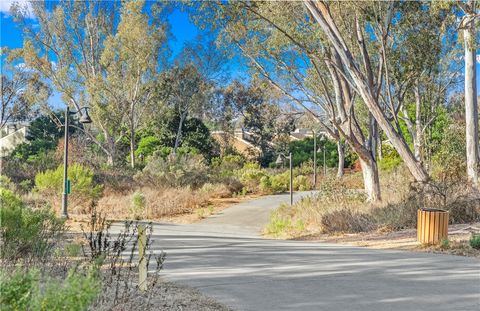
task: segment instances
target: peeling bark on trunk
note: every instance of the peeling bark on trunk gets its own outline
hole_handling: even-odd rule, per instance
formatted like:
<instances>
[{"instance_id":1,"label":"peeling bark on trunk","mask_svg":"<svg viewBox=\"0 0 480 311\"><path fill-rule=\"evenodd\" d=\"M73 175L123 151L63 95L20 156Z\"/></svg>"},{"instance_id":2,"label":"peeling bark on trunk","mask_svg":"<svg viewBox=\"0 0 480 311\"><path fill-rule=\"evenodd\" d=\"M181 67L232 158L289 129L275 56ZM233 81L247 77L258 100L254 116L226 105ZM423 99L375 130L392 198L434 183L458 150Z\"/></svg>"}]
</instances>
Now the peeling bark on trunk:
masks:
<instances>
[{"instance_id":1,"label":"peeling bark on trunk","mask_svg":"<svg viewBox=\"0 0 480 311\"><path fill-rule=\"evenodd\" d=\"M414 145L414 154L415 158L418 162L422 162L422 158L421 153L422 151L423 133L422 125L421 120L421 97L418 83L417 83L414 89L415 97L415 103L416 107L415 111L415 134L416 135L412 136Z\"/></svg>"},{"instance_id":2,"label":"peeling bark on trunk","mask_svg":"<svg viewBox=\"0 0 480 311\"><path fill-rule=\"evenodd\" d=\"M422 165L416 161L414 156L402 136L393 127L382 110L374 94L376 92L371 87L363 74L358 67L351 53L339 31L328 9L327 5L323 2L306 0L304 2L310 12L328 38L335 48L356 86L358 91L369 110L379 125L401 157L416 181L423 182L427 182L429 177Z\"/></svg>"},{"instance_id":3,"label":"peeling bark on trunk","mask_svg":"<svg viewBox=\"0 0 480 311\"><path fill-rule=\"evenodd\" d=\"M476 68L475 59L476 55L475 40L475 28L473 16L470 21L466 23L464 30L465 60L465 103L466 137L467 174L469 180L474 186L479 187L477 170L478 162L478 109L476 85Z\"/></svg>"},{"instance_id":4,"label":"peeling bark on trunk","mask_svg":"<svg viewBox=\"0 0 480 311\"><path fill-rule=\"evenodd\" d=\"M366 160L360 159L364 183L364 188L368 198L368 201L373 202L377 201L381 201L381 195L378 168L376 161L372 158Z\"/></svg>"}]
</instances>

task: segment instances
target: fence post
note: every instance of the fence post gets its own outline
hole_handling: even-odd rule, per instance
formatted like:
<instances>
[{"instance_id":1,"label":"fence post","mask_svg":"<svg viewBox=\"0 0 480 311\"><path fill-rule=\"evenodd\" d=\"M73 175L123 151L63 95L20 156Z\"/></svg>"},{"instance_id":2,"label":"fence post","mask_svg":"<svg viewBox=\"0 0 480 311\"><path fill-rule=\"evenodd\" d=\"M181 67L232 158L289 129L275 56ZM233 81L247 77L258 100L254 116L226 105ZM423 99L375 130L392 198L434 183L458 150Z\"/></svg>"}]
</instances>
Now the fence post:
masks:
<instances>
[{"instance_id":1,"label":"fence post","mask_svg":"<svg viewBox=\"0 0 480 311\"><path fill-rule=\"evenodd\" d=\"M146 251L146 229L144 224L139 224L138 227L138 235L139 257L139 286L140 290L145 291L147 290L147 263L145 251Z\"/></svg>"}]
</instances>

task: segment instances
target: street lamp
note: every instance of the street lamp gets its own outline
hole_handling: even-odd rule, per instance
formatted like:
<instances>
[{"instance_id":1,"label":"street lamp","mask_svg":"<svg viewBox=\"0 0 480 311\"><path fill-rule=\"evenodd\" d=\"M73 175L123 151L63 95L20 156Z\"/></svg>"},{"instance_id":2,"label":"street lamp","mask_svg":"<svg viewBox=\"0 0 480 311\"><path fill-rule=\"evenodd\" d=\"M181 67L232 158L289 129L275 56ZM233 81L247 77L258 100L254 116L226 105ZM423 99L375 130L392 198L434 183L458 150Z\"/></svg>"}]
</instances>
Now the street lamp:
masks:
<instances>
[{"instance_id":1,"label":"street lamp","mask_svg":"<svg viewBox=\"0 0 480 311\"><path fill-rule=\"evenodd\" d=\"M326 150L325 146L326 142L326 139L324 135L323 134L320 138L320 140L322 143L322 148L317 150L317 152L319 152L323 151L323 171L325 177L327 173L326 166Z\"/></svg>"},{"instance_id":2,"label":"street lamp","mask_svg":"<svg viewBox=\"0 0 480 311\"><path fill-rule=\"evenodd\" d=\"M85 113L80 116L79 122L83 124L93 123L88 113L88 107L83 107L76 111L70 111L68 105L65 111L64 140L64 166L63 183L62 206L62 215L64 218L68 218L67 206L68 200L68 195L70 192L70 183L68 179L68 145L69 135L68 131L69 127L69 115L75 115L84 109Z\"/></svg>"},{"instance_id":3,"label":"street lamp","mask_svg":"<svg viewBox=\"0 0 480 311\"><path fill-rule=\"evenodd\" d=\"M289 159L290 175L290 188L289 186L290 194L290 205L293 205L293 176L292 157L292 153L289 153L289 156L284 155L286 154L280 153L277 158L275 163L278 165L282 164L284 163L284 159Z\"/></svg>"}]
</instances>

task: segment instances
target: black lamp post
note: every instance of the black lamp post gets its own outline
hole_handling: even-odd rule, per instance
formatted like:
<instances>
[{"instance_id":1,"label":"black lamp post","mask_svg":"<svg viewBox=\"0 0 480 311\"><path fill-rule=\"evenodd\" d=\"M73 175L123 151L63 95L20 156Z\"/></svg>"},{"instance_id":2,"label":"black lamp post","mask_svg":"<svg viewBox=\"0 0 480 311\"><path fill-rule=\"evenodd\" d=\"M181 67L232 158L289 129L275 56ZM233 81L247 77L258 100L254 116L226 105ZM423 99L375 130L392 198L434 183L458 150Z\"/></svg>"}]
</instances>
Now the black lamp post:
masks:
<instances>
[{"instance_id":1,"label":"black lamp post","mask_svg":"<svg viewBox=\"0 0 480 311\"><path fill-rule=\"evenodd\" d=\"M68 218L67 206L68 204L68 195L70 192L70 184L68 178L68 148L69 132L68 134L69 126L69 115L75 115L84 109L85 113L80 116L79 122L84 124L93 123L88 113L88 107L83 107L76 111L70 111L68 105L65 111L64 140L64 166L63 183L62 206L62 215L64 218Z\"/></svg>"},{"instance_id":2,"label":"black lamp post","mask_svg":"<svg viewBox=\"0 0 480 311\"><path fill-rule=\"evenodd\" d=\"M284 163L284 159L289 159L290 175L290 188L289 186L290 194L290 205L293 205L293 174L292 157L292 153L289 153L289 156L284 155L286 154L280 153L277 158L275 163L278 165L282 164Z\"/></svg>"}]
</instances>

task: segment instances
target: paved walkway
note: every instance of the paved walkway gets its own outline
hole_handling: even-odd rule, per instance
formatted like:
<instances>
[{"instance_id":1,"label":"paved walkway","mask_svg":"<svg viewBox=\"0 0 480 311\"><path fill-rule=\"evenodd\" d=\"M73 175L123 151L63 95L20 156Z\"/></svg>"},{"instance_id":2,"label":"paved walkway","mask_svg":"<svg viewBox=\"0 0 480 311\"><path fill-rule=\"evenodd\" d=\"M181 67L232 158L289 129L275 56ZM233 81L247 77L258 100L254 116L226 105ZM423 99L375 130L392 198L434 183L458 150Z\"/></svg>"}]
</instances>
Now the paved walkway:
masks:
<instances>
[{"instance_id":1,"label":"paved walkway","mask_svg":"<svg viewBox=\"0 0 480 311\"><path fill-rule=\"evenodd\" d=\"M288 195L266 197L238 204L196 224L188 225L173 225L159 224L154 226L154 248L168 252L163 274L166 278L195 287L237 310L425 310L480 310L480 261L476 259L442 255L371 249L311 242L270 240L261 238L259 234L261 228L268 220L270 211L282 202L288 202ZM296 199L306 194L297 194Z\"/></svg>"}]
</instances>

